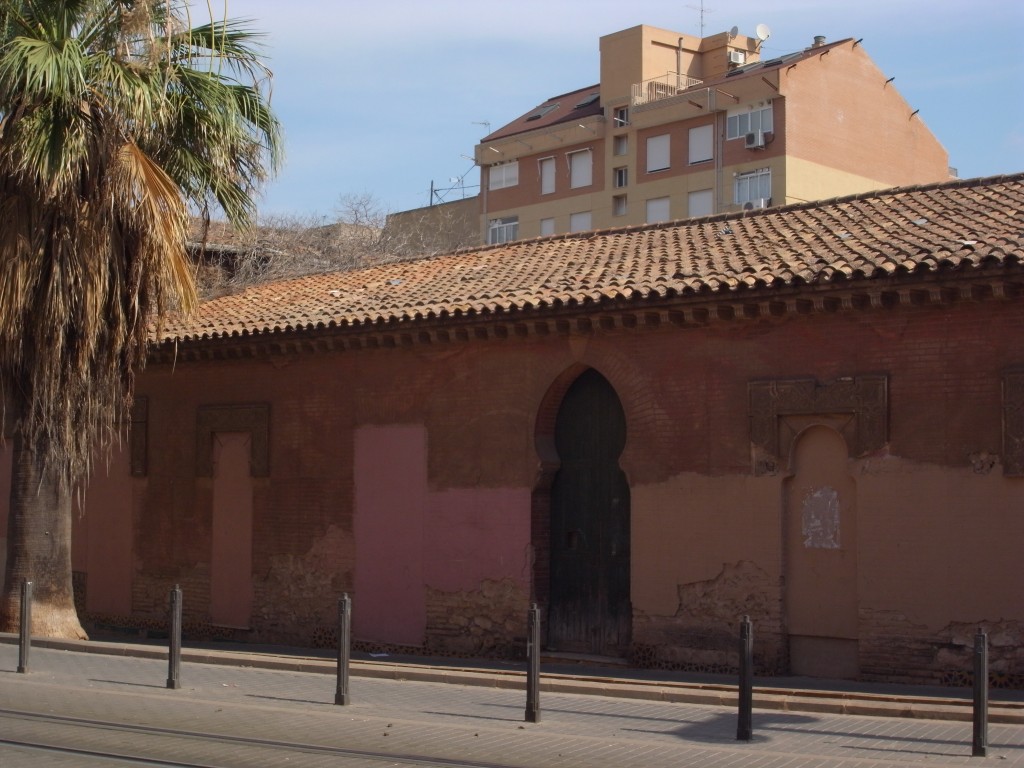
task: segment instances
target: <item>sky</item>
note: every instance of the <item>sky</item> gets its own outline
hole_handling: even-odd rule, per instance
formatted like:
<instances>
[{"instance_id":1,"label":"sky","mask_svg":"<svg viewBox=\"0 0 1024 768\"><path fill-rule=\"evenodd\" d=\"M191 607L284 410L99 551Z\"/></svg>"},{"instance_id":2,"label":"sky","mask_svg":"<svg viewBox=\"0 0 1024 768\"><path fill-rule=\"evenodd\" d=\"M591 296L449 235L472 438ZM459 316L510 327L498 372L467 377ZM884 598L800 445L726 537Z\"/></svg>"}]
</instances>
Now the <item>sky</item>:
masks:
<instances>
[{"instance_id":1,"label":"sky","mask_svg":"<svg viewBox=\"0 0 1024 768\"><path fill-rule=\"evenodd\" d=\"M284 128L285 160L276 178L266 186L260 205L261 217L336 216L344 197L368 196L382 213L427 206L432 185L445 191L435 201L474 195L479 179L471 157L478 140L550 97L599 82L599 37L643 23L693 35L711 35L736 27L751 38L760 22L772 30L762 49L762 59L804 49L820 34L829 41L863 38L863 47L948 151L950 164L964 178L1024 171L1024 45L1024 3L1019 0L712 0L516 0L236 0L226 5L228 17L246 19L262 34L266 63L272 72L272 105ZM192 16L204 12L207 4L196 4ZM213 0L214 13L224 12Z\"/></svg>"}]
</instances>

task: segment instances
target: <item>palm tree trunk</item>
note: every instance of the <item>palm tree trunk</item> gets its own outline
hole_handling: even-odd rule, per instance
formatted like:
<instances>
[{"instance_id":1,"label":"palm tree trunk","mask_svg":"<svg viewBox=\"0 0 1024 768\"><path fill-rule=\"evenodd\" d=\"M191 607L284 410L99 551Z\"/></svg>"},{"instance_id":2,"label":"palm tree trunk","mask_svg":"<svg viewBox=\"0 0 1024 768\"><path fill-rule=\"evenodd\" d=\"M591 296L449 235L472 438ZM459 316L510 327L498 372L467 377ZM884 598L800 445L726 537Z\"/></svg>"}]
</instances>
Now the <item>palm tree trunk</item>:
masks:
<instances>
[{"instance_id":1,"label":"palm tree trunk","mask_svg":"<svg viewBox=\"0 0 1024 768\"><path fill-rule=\"evenodd\" d=\"M16 434L14 443L8 528L7 557L3 594L0 600L0 631L18 632L20 620L20 585L25 578L33 582L32 636L86 639L75 609L73 596L71 552L71 497L69 491L61 490L52 474L42 472L41 451L34 450Z\"/></svg>"}]
</instances>

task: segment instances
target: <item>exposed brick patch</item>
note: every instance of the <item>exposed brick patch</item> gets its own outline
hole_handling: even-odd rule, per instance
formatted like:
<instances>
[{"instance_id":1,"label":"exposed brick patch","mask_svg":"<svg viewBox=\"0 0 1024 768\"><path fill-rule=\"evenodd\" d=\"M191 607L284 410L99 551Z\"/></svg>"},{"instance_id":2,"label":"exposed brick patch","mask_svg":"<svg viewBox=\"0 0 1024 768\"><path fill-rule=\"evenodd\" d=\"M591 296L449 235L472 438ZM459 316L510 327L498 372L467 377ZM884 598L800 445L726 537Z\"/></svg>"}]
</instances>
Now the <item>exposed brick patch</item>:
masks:
<instances>
[{"instance_id":1,"label":"exposed brick patch","mask_svg":"<svg viewBox=\"0 0 1024 768\"><path fill-rule=\"evenodd\" d=\"M137 573L132 581L132 599L133 615L143 619L154 619L165 621L169 610L169 597L171 589L177 584L183 591L182 606L183 622L207 622L209 618L209 601L210 567L208 563L195 563L175 570L165 570L153 571L145 574Z\"/></svg>"},{"instance_id":2,"label":"exposed brick patch","mask_svg":"<svg viewBox=\"0 0 1024 768\"><path fill-rule=\"evenodd\" d=\"M509 579L483 581L478 589L472 591L448 592L427 587L427 631L426 650L432 654L438 653L471 656L510 658L522 655L521 644L516 639L525 638L528 606L528 595L521 585Z\"/></svg>"},{"instance_id":3,"label":"exposed brick patch","mask_svg":"<svg viewBox=\"0 0 1024 768\"><path fill-rule=\"evenodd\" d=\"M301 555L285 553L271 556L265 573L254 580L254 613L252 624L254 641L279 642L322 647L324 627L333 627L337 622L338 600L344 592L352 592L353 578L352 538L338 526L330 526L324 534L316 538L308 551Z\"/></svg>"},{"instance_id":4,"label":"exposed brick patch","mask_svg":"<svg viewBox=\"0 0 1024 768\"><path fill-rule=\"evenodd\" d=\"M1024 689L1024 625L1017 621L954 622L936 632L925 626L913 623L902 613L895 611L873 611L862 608L860 614L862 633L859 654L861 676L864 680L955 686L970 686L973 682L973 656L974 636L980 627L988 633L990 685L997 688Z\"/></svg>"},{"instance_id":5,"label":"exposed brick patch","mask_svg":"<svg viewBox=\"0 0 1024 768\"><path fill-rule=\"evenodd\" d=\"M776 674L786 668L785 645L781 627L781 595L778 583L754 563L746 560L733 564L726 564L715 579L678 585L679 604L674 616L652 616L637 612L633 620L634 642L631 656L635 664L644 667L709 672L732 672L738 668L738 626L742 615L749 615L754 623L755 643L755 667L758 674Z\"/></svg>"}]
</instances>

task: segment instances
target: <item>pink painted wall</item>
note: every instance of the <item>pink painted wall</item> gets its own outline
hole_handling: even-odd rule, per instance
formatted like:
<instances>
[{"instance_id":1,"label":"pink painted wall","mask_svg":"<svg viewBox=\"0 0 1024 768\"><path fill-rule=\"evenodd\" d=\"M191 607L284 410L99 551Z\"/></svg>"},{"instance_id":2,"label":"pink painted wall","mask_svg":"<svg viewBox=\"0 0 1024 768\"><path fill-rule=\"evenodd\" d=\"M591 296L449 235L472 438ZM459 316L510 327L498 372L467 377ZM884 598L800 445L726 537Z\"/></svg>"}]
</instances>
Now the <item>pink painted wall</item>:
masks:
<instances>
[{"instance_id":1,"label":"pink painted wall","mask_svg":"<svg viewBox=\"0 0 1024 768\"><path fill-rule=\"evenodd\" d=\"M426 429L421 425L362 426L354 432L354 536L357 555L354 579L353 632L358 639L384 641L401 644L422 645L425 639L426 615L423 575L424 516L428 506Z\"/></svg>"},{"instance_id":2,"label":"pink painted wall","mask_svg":"<svg viewBox=\"0 0 1024 768\"><path fill-rule=\"evenodd\" d=\"M476 590L482 580L510 578L528 589L530 578L528 551L530 540L530 516L523 511L529 509L531 496L529 489L457 489L430 494L424 545L426 556L424 578L427 586L450 592Z\"/></svg>"},{"instance_id":3,"label":"pink painted wall","mask_svg":"<svg viewBox=\"0 0 1024 768\"><path fill-rule=\"evenodd\" d=\"M86 597L86 610L91 613L126 615L131 613L131 598L133 567L133 480L130 473L130 452L128 444L111 448L109 460L101 459L96 462L96 470L90 479L88 490L83 506L74 516L72 534L72 556L74 569L87 572Z\"/></svg>"},{"instance_id":4,"label":"pink painted wall","mask_svg":"<svg viewBox=\"0 0 1024 768\"><path fill-rule=\"evenodd\" d=\"M248 629L250 625L254 595L252 575L252 546L253 490L250 470L251 442L250 433L216 433L214 438L213 517L212 527L210 607L211 622L216 625Z\"/></svg>"}]
</instances>

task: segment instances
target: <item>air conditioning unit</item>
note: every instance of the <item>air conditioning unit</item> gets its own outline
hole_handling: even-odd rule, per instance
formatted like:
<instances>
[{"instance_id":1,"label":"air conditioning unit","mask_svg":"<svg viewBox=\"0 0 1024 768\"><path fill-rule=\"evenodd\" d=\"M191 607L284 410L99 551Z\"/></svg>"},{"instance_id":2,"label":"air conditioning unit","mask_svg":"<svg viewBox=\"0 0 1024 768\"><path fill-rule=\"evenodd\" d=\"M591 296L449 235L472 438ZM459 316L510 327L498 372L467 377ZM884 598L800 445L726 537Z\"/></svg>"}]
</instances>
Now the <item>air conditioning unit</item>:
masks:
<instances>
[{"instance_id":1,"label":"air conditioning unit","mask_svg":"<svg viewBox=\"0 0 1024 768\"><path fill-rule=\"evenodd\" d=\"M745 148L750 149L759 149L765 147L764 135L763 131L757 131L757 132L745 134Z\"/></svg>"},{"instance_id":2,"label":"air conditioning unit","mask_svg":"<svg viewBox=\"0 0 1024 768\"><path fill-rule=\"evenodd\" d=\"M732 50L728 52L728 60L729 64L737 65L741 65L745 64L745 52L736 50Z\"/></svg>"},{"instance_id":3,"label":"air conditioning unit","mask_svg":"<svg viewBox=\"0 0 1024 768\"><path fill-rule=\"evenodd\" d=\"M758 198L747 202L742 205L743 210L748 210L763 209L769 207L771 204L771 198Z\"/></svg>"}]
</instances>

